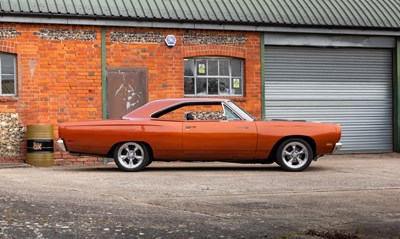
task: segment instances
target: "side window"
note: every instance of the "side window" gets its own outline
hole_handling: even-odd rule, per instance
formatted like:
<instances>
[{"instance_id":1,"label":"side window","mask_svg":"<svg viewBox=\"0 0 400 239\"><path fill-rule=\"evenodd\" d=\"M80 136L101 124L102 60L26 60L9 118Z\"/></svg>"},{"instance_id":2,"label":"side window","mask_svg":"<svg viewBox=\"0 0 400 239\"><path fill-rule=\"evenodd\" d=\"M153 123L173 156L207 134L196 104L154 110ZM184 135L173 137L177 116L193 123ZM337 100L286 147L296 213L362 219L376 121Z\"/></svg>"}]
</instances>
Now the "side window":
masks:
<instances>
[{"instance_id":1,"label":"side window","mask_svg":"<svg viewBox=\"0 0 400 239\"><path fill-rule=\"evenodd\" d=\"M168 120L186 121L186 120L209 121L216 121L224 119L224 110L221 104L217 103L218 104L208 104L204 105L200 104L186 105L165 114L159 117L159 119Z\"/></svg>"},{"instance_id":2,"label":"side window","mask_svg":"<svg viewBox=\"0 0 400 239\"><path fill-rule=\"evenodd\" d=\"M242 120L234 111L224 104L223 103L224 113L224 118L225 116L227 120Z\"/></svg>"},{"instance_id":3,"label":"side window","mask_svg":"<svg viewBox=\"0 0 400 239\"><path fill-rule=\"evenodd\" d=\"M8 96L12 96L16 95L16 73L15 75L16 69L15 63L16 61L16 56L12 54L4 53L0 53L0 95Z\"/></svg>"},{"instance_id":4,"label":"side window","mask_svg":"<svg viewBox=\"0 0 400 239\"><path fill-rule=\"evenodd\" d=\"M210 96L243 96L243 60L235 58L211 57L200 58L190 58L184 59L184 96L201 96L205 95Z\"/></svg>"}]
</instances>

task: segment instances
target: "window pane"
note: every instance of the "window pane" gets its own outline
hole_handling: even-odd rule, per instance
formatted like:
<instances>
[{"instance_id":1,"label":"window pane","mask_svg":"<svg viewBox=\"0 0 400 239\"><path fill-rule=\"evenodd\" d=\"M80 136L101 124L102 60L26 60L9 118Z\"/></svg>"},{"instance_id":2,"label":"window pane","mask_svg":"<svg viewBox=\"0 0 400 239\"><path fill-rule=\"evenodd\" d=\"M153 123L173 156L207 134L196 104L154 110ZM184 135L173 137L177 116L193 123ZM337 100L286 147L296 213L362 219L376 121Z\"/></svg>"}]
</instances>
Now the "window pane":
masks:
<instances>
[{"instance_id":1,"label":"window pane","mask_svg":"<svg viewBox=\"0 0 400 239\"><path fill-rule=\"evenodd\" d=\"M205 95L207 92L207 79L205 78L197 78L196 83L196 92L197 90L196 94L201 95Z\"/></svg>"},{"instance_id":2,"label":"window pane","mask_svg":"<svg viewBox=\"0 0 400 239\"><path fill-rule=\"evenodd\" d=\"M235 58L211 57L192 58L184 59L184 95L223 95L225 96L230 95L243 95L244 91L244 86L243 71L244 63L242 59Z\"/></svg>"},{"instance_id":3,"label":"window pane","mask_svg":"<svg viewBox=\"0 0 400 239\"><path fill-rule=\"evenodd\" d=\"M208 94L211 95L218 95L218 79L212 78L211 77L208 81Z\"/></svg>"},{"instance_id":4,"label":"window pane","mask_svg":"<svg viewBox=\"0 0 400 239\"><path fill-rule=\"evenodd\" d=\"M207 70L206 64L206 60L201 60L197 61L197 75L207 75L206 68Z\"/></svg>"},{"instance_id":5,"label":"window pane","mask_svg":"<svg viewBox=\"0 0 400 239\"><path fill-rule=\"evenodd\" d=\"M14 81L14 76L6 75L2 75L2 79L1 83L2 87L2 94L15 94Z\"/></svg>"},{"instance_id":6,"label":"window pane","mask_svg":"<svg viewBox=\"0 0 400 239\"><path fill-rule=\"evenodd\" d=\"M219 83L220 94L230 94L230 80L228 79L221 79L220 78Z\"/></svg>"},{"instance_id":7,"label":"window pane","mask_svg":"<svg viewBox=\"0 0 400 239\"><path fill-rule=\"evenodd\" d=\"M233 59L231 60L232 76L242 76L242 61L237 59Z\"/></svg>"},{"instance_id":8,"label":"window pane","mask_svg":"<svg viewBox=\"0 0 400 239\"><path fill-rule=\"evenodd\" d=\"M233 78L232 81L232 92L230 93L237 95L241 95L243 94L243 90L242 90L243 88L242 79L238 78Z\"/></svg>"},{"instance_id":9,"label":"window pane","mask_svg":"<svg viewBox=\"0 0 400 239\"><path fill-rule=\"evenodd\" d=\"M185 77L184 80L184 94L195 94L194 79L195 78L189 77Z\"/></svg>"},{"instance_id":10,"label":"window pane","mask_svg":"<svg viewBox=\"0 0 400 239\"><path fill-rule=\"evenodd\" d=\"M184 76L194 76L194 59L185 59L184 62Z\"/></svg>"},{"instance_id":11,"label":"window pane","mask_svg":"<svg viewBox=\"0 0 400 239\"><path fill-rule=\"evenodd\" d=\"M214 59L208 61L208 75L213 76L217 76L218 74L218 60Z\"/></svg>"},{"instance_id":12,"label":"window pane","mask_svg":"<svg viewBox=\"0 0 400 239\"><path fill-rule=\"evenodd\" d=\"M10 54L0 54L1 60L1 74L14 74L14 68L15 56Z\"/></svg>"},{"instance_id":13,"label":"window pane","mask_svg":"<svg viewBox=\"0 0 400 239\"><path fill-rule=\"evenodd\" d=\"M224 104L224 113L228 120L241 120L241 118L232 110Z\"/></svg>"},{"instance_id":14,"label":"window pane","mask_svg":"<svg viewBox=\"0 0 400 239\"><path fill-rule=\"evenodd\" d=\"M219 75L222 76L229 76L229 61L227 60L220 60L219 63Z\"/></svg>"}]
</instances>

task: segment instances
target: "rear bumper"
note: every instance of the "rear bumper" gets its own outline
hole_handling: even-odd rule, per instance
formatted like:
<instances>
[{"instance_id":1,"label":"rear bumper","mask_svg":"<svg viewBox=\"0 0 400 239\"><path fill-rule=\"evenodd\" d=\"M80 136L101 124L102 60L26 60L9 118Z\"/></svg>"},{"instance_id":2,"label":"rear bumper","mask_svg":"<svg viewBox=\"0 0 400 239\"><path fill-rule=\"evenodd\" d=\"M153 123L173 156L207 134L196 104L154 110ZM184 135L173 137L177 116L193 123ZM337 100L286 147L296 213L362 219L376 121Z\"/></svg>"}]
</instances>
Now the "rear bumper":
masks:
<instances>
[{"instance_id":1,"label":"rear bumper","mask_svg":"<svg viewBox=\"0 0 400 239\"><path fill-rule=\"evenodd\" d=\"M333 153L331 154L336 153L342 148L342 143L338 142L339 143L336 143L334 148L332 152Z\"/></svg>"},{"instance_id":2,"label":"rear bumper","mask_svg":"<svg viewBox=\"0 0 400 239\"><path fill-rule=\"evenodd\" d=\"M57 142L57 143L59 147L62 151L66 151L66 148L63 140L61 139L60 138Z\"/></svg>"}]
</instances>

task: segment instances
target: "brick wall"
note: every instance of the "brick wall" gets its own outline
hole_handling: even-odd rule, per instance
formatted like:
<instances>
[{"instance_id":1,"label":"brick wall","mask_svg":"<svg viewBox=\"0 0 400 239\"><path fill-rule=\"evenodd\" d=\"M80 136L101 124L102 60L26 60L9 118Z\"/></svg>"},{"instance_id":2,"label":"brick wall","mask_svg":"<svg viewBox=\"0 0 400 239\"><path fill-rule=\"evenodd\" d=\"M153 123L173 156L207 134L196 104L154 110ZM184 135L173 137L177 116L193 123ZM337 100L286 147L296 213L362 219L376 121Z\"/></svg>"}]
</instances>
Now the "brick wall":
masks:
<instances>
[{"instance_id":1,"label":"brick wall","mask_svg":"<svg viewBox=\"0 0 400 239\"><path fill-rule=\"evenodd\" d=\"M18 91L16 97L8 97L0 96L0 113L18 113L21 121L24 125L35 124L51 124L55 126L55 138L57 138L57 124L62 122L84 120L102 119L101 50L101 27L27 24L0 24L0 51L17 54L17 85ZM172 29L154 29L109 27L107 31L107 67L135 66L148 67L148 90L149 100L184 96L183 87L183 61L184 57L207 56L225 56L242 58L245 64L244 79L245 92L243 97L231 97L255 117L261 117L260 40L260 33L224 31L192 31ZM71 156L56 152L56 164L71 164L98 163L102 162L103 158L81 157ZM25 144L22 144L20 157L7 158L0 156L0 163L20 161L24 160ZM174 34L178 40L175 47L171 48L167 47L164 42L165 35Z\"/></svg>"},{"instance_id":2,"label":"brick wall","mask_svg":"<svg viewBox=\"0 0 400 239\"><path fill-rule=\"evenodd\" d=\"M193 31L170 29L153 29L129 28L109 28L107 35L107 66L143 66L148 67L148 78L149 100L165 98L184 97L183 78L183 59L188 57L205 56L222 56L242 58L245 64L244 68L245 90L244 97L230 97L253 115L257 117L261 117L261 86L260 33L213 31ZM154 37L144 42L137 42L137 39L129 40L132 42L124 42L128 37L123 38L119 41L110 41L110 33L114 35L118 33L124 32L128 35L142 34L147 31L150 31ZM172 48L167 47L163 41L165 36L172 34L178 39L176 46ZM237 41L228 40L223 36L229 36L229 39L236 37ZM208 42L197 39L213 39L212 35L215 39ZM160 41L157 41L159 35L163 36Z\"/></svg>"},{"instance_id":3,"label":"brick wall","mask_svg":"<svg viewBox=\"0 0 400 239\"><path fill-rule=\"evenodd\" d=\"M0 113L19 113L21 121L24 125L37 124L49 124L56 125L61 122L101 118L101 63L100 32L98 28L90 27L79 27L50 25L10 24L0 24L1 29L7 28L14 29L17 33L10 37L0 38L0 49L4 52L17 54L17 85L18 91L16 97L0 97ZM70 36L81 33L84 31L93 31L95 38L88 40L69 37L54 37L62 34ZM2 158L2 162L10 161L15 162L15 158ZM24 159L24 148L22 151L20 160ZM45 31L50 29L54 32Z\"/></svg>"}]
</instances>

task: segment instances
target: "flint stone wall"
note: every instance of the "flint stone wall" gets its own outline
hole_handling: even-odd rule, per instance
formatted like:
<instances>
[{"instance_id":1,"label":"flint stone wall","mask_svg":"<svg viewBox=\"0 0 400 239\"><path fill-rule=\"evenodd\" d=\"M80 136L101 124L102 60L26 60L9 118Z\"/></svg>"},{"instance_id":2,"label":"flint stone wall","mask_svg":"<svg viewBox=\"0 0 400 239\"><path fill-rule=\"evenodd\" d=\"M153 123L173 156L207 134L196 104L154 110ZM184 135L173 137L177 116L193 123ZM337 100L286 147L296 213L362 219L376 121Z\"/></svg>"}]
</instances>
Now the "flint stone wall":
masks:
<instances>
[{"instance_id":1,"label":"flint stone wall","mask_svg":"<svg viewBox=\"0 0 400 239\"><path fill-rule=\"evenodd\" d=\"M159 43L163 42L165 37L162 33L154 32L126 32L112 31L110 34L110 38L112 42L116 42L137 43Z\"/></svg>"},{"instance_id":2,"label":"flint stone wall","mask_svg":"<svg viewBox=\"0 0 400 239\"><path fill-rule=\"evenodd\" d=\"M17 28L11 27L0 27L0 39L7 38L15 38L20 35L21 35L21 32L17 32L16 29Z\"/></svg>"},{"instance_id":3,"label":"flint stone wall","mask_svg":"<svg viewBox=\"0 0 400 239\"><path fill-rule=\"evenodd\" d=\"M39 32L35 32L34 35L39 35L40 39L45 40L73 40L88 41L92 41L96 40L96 31L92 30L79 30L59 29L40 29Z\"/></svg>"},{"instance_id":4,"label":"flint stone wall","mask_svg":"<svg viewBox=\"0 0 400 239\"><path fill-rule=\"evenodd\" d=\"M183 37L183 44L196 44L207 45L211 44L222 45L243 45L249 40L243 35L245 34L185 34Z\"/></svg>"},{"instance_id":5,"label":"flint stone wall","mask_svg":"<svg viewBox=\"0 0 400 239\"><path fill-rule=\"evenodd\" d=\"M0 157L16 157L20 156L20 146L21 142L24 142L25 138L25 128L20 122L18 114L6 113L4 114L0 113Z\"/></svg>"}]
</instances>

